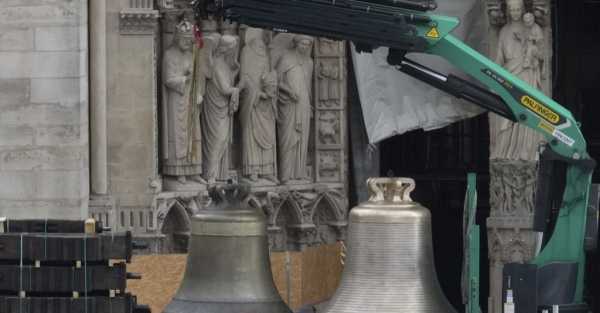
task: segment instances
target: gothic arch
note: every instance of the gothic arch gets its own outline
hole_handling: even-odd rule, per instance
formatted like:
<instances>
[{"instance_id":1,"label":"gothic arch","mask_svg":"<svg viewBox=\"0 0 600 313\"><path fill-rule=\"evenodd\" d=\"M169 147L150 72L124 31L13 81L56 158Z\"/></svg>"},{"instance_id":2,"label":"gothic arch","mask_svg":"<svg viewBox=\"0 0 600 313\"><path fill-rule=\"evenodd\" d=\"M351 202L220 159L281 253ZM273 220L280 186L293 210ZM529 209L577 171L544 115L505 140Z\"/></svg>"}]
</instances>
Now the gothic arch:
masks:
<instances>
[{"instance_id":1,"label":"gothic arch","mask_svg":"<svg viewBox=\"0 0 600 313\"><path fill-rule=\"evenodd\" d=\"M289 195L283 200L276 210L276 215L274 218L275 221L279 221L280 217L285 218L287 222L286 225L299 225L303 223L302 204L297 201L293 196Z\"/></svg>"},{"instance_id":2,"label":"gothic arch","mask_svg":"<svg viewBox=\"0 0 600 313\"><path fill-rule=\"evenodd\" d=\"M158 217L159 215L159 229L161 233L165 235L166 247L170 247L172 251L168 251L181 253L187 251L187 242L191 229L191 223L190 214L186 208L177 200L171 200L162 207L164 208L159 208Z\"/></svg>"},{"instance_id":3,"label":"gothic arch","mask_svg":"<svg viewBox=\"0 0 600 313\"><path fill-rule=\"evenodd\" d=\"M343 199L343 196L337 192L332 191L321 193L310 210L311 214L310 218L314 221L315 217L321 209L327 211L326 214L330 215L330 220L327 222L334 222L345 221L346 213L338 199Z\"/></svg>"}]
</instances>

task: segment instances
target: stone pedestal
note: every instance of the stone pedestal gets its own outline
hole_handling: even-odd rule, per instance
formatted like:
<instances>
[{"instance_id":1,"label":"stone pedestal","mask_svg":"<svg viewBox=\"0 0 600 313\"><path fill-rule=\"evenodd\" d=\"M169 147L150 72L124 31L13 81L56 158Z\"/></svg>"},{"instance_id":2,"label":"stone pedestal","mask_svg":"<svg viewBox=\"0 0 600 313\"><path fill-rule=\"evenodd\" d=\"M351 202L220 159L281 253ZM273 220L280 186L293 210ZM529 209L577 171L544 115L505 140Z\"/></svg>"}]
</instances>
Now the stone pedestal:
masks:
<instances>
[{"instance_id":1,"label":"stone pedestal","mask_svg":"<svg viewBox=\"0 0 600 313\"><path fill-rule=\"evenodd\" d=\"M60 0L56 1L0 1L0 215L12 218L46 218L79 219L87 218L89 194L88 111L88 25L87 0Z\"/></svg>"},{"instance_id":2,"label":"stone pedestal","mask_svg":"<svg viewBox=\"0 0 600 313\"><path fill-rule=\"evenodd\" d=\"M502 313L502 283L503 279L502 275L504 264L511 263L525 263L531 261L535 255L537 243L537 233L532 230L534 209L533 205L537 170L536 162L524 161L490 160L490 205L492 209L487 221L490 270L490 295L488 299L488 311Z\"/></svg>"}]
</instances>

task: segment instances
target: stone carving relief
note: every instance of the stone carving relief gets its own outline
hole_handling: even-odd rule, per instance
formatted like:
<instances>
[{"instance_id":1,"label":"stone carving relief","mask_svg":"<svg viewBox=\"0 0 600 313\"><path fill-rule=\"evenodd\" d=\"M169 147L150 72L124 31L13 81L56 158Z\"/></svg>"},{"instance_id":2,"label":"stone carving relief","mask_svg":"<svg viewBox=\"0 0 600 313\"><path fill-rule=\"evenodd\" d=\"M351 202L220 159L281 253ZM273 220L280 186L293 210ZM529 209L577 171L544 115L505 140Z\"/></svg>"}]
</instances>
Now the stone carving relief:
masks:
<instances>
[{"instance_id":1,"label":"stone carving relief","mask_svg":"<svg viewBox=\"0 0 600 313\"><path fill-rule=\"evenodd\" d=\"M323 56L331 56L335 57L340 55L340 42L338 41L333 40L325 38L320 38L318 44L319 42L318 48L319 46L319 54Z\"/></svg>"},{"instance_id":2,"label":"stone carving relief","mask_svg":"<svg viewBox=\"0 0 600 313\"><path fill-rule=\"evenodd\" d=\"M342 164L341 156L338 151L320 151L318 160L319 168L319 176L320 180L325 181L336 181L340 179L340 164Z\"/></svg>"},{"instance_id":3,"label":"stone carving relief","mask_svg":"<svg viewBox=\"0 0 600 313\"><path fill-rule=\"evenodd\" d=\"M322 144L341 144L340 131L340 118L338 112L334 111L321 111L319 115L318 119L320 123L319 128L319 142Z\"/></svg>"},{"instance_id":4,"label":"stone carving relief","mask_svg":"<svg viewBox=\"0 0 600 313\"><path fill-rule=\"evenodd\" d=\"M330 243L343 238L347 207L345 170L346 146L344 141L345 83L345 48L342 42L288 33L277 33L219 20L209 16L197 25L189 25L194 18L186 1L178 0L158 1L163 31L158 39L166 47L161 56L164 66L160 82L163 88L161 117L163 142L162 181L157 183L154 209L157 213L157 230L169 230L164 244L182 246L178 236L187 232L176 228L186 223L180 215L201 210L210 200L207 189L214 185L231 181L249 185L251 195L248 201L265 212L268 218L271 247L276 250L297 249L316 244ZM171 71L167 64L177 69ZM175 252L180 248L168 248Z\"/></svg>"},{"instance_id":5,"label":"stone carving relief","mask_svg":"<svg viewBox=\"0 0 600 313\"><path fill-rule=\"evenodd\" d=\"M327 107L339 105L340 97L340 85L337 81L341 79L341 73L339 64L337 64L337 60L323 60L319 62L318 73L319 82L320 86L319 91L319 104Z\"/></svg>"},{"instance_id":6,"label":"stone carving relief","mask_svg":"<svg viewBox=\"0 0 600 313\"><path fill-rule=\"evenodd\" d=\"M504 160L499 160L490 163L490 204L494 209L491 213L492 217L528 216L533 214L534 210L532 198L533 199L536 187L536 176L537 174L536 167L527 163Z\"/></svg>"}]
</instances>

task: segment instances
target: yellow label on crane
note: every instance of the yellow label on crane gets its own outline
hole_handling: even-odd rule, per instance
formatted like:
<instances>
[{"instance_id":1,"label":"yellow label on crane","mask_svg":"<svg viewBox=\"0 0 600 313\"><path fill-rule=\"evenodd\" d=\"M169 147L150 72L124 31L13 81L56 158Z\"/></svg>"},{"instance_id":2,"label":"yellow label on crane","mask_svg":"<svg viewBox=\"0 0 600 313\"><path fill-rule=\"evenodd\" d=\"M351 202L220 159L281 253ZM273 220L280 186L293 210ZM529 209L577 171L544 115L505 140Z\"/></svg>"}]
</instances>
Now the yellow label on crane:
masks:
<instances>
[{"instance_id":1,"label":"yellow label on crane","mask_svg":"<svg viewBox=\"0 0 600 313\"><path fill-rule=\"evenodd\" d=\"M558 124L560 120L560 116L549 108L544 105L538 101L529 96L525 95L521 99L522 104L542 117L552 124Z\"/></svg>"},{"instance_id":2,"label":"yellow label on crane","mask_svg":"<svg viewBox=\"0 0 600 313\"><path fill-rule=\"evenodd\" d=\"M437 28L435 26L431 28L426 34L427 37L436 39L440 38L440 34Z\"/></svg>"}]
</instances>

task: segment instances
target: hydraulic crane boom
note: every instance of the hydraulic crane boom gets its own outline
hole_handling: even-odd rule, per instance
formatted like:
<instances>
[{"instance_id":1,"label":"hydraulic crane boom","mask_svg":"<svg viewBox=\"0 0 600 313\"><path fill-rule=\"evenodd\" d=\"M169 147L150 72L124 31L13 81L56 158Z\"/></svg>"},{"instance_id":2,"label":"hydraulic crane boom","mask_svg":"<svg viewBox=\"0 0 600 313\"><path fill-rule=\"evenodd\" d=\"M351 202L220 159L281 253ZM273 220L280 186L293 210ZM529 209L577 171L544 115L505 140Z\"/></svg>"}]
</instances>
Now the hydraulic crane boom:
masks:
<instances>
[{"instance_id":1,"label":"hydraulic crane boom","mask_svg":"<svg viewBox=\"0 0 600 313\"><path fill-rule=\"evenodd\" d=\"M387 0L366 1L347 0L195 0L194 4L197 15L216 14L249 26L271 29L280 32L291 32L351 41L361 50L369 50L375 47L386 46L390 48L389 62L405 73L456 96L470 101L513 121L524 125L542 134L548 142L542 156L567 163L565 188L559 213L553 233L542 251L532 263L541 266L555 262L576 264L576 287L570 303L583 303L584 268L585 262L584 238L589 191L595 162L588 154L585 140L577 122L569 111L548 97L465 44L450 33L459 25L459 19L426 13L436 7L433 1ZM444 58L482 84L486 89L451 75L446 76L408 59L406 55L413 52L432 54Z\"/></svg>"}]
</instances>

